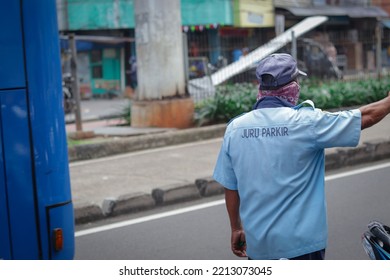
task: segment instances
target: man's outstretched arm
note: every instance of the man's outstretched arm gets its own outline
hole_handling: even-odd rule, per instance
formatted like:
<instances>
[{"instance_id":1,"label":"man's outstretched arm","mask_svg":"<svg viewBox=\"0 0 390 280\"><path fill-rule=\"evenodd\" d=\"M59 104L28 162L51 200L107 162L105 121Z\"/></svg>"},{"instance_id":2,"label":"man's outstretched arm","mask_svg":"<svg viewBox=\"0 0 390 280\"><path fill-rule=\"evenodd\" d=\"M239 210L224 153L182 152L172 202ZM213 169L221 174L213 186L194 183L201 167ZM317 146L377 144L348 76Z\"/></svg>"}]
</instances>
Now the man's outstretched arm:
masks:
<instances>
[{"instance_id":1,"label":"man's outstretched arm","mask_svg":"<svg viewBox=\"0 0 390 280\"><path fill-rule=\"evenodd\" d=\"M390 92L388 92L388 96L381 100L361 107L361 108L358 109L361 111L362 119L361 124L361 128L362 130L366 128L370 127L378 123L379 122L390 113Z\"/></svg>"}]
</instances>

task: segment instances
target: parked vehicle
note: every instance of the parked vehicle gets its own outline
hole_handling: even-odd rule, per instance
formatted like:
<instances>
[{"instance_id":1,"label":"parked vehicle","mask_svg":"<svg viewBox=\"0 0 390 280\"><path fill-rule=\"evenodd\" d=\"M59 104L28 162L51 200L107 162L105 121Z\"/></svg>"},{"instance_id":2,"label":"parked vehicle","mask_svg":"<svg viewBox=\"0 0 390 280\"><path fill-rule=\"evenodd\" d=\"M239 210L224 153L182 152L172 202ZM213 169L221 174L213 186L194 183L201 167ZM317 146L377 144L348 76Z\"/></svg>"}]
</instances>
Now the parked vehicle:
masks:
<instances>
[{"instance_id":1,"label":"parked vehicle","mask_svg":"<svg viewBox=\"0 0 390 280\"><path fill-rule=\"evenodd\" d=\"M341 79L343 76L342 72L337 65L335 61L330 58L323 45L311 39L304 38L302 39L297 39L297 60L299 69L307 73L310 78L329 79ZM229 79L229 82L240 83L246 82L257 83L256 73L257 62L251 65L247 70L236 75ZM277 52L291 53L291 43Z\"/></svg>"},{"instance_id":2,"label":"parked vehicle","mask_svg":"<svg viewBox=\"0 0 390 280\"><path fill-rule=\"evenodd\" d=\"M205 76L209 76L211 73L210 64L207 57L189 57L188 61L189 65L189 79L194 79L201 78Z\"/></svg>"},{"instance_id":3,"label":"parked vehicle","mask_svg":"<svg viewBox=\"0 0 390 280\"><path fill-rule=\"evenodd\" d=\"M369 230L363 233L361 238L363 247L368 256L373 260L390 260L390 227L378 221L373 221L368 224Z\"/></svg>"},{"instance_id":4,"label":"parked vehicle","mask_svg":"<svg viewBox=\"0 0 390 280\"><path fill-rule=\"evenodd\" d=\"M322 79L341 79L343 76L341 71L336 64L336 60L329 56L324 47L319 43L311 39L304 38L297 40L297 59L299 67L303 71L307 72L310 77L314 77Z\"/></svg>"},{"instance_id":5,"label":"parked vehicle","mask_svg":"<svg viewBox=\"0 0 390 280\"><path fill-rule=\"evenodd\" d=\"M66 73L64 74L63 75L62 83L63 101L63 105L65 114L69 114L73 112L75 108L76 104L73 93L72 92L72 87L73 79L70 73Z\"/></svg>"}]
</instances>

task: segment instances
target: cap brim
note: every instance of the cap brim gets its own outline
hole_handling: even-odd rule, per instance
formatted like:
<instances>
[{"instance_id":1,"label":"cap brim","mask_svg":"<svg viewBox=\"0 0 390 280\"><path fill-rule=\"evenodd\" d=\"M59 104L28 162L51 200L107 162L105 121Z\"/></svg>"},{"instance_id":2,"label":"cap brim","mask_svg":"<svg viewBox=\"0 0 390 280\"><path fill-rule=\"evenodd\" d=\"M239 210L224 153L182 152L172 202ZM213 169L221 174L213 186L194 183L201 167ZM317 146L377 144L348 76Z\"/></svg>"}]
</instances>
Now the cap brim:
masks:
<instances>
[{"instance_id":1,"label":"cap brim","mask_svg":"<svg viewBox=\"0 0 390 280\"><path fill-rule=\"evenodd\" d=\"M307 73L304 72L300 70L298 70L299 75L303 76L307 76Z\"/></svg>"}]
</instances>

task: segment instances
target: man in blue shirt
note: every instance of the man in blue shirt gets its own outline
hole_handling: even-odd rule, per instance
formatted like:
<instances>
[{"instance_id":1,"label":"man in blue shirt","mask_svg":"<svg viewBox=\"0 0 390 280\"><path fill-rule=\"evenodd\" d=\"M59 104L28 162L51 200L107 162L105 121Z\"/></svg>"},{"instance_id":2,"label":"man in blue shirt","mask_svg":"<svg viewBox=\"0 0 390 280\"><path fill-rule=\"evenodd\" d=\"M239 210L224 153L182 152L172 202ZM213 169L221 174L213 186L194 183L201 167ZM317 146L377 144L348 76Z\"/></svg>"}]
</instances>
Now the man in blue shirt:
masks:
<instances>
[{"instance_id":1,"label":"man in blue shirt","mask_svg":"<svg viewBox=\"0 0 390 280\"><path fill-rule=\"evenodd\" d=\"M390 112L390 95L381 101L364 106L358 109L333 113L324 112L315 108L313 102L307 101L298 105L299 92L298 75L307 75L298 70L296 61L289 54L273 54L262 60L257 67L256 74L260 84L258 98L253 110L236 118L229 123L214 171L214 179L225 187L225 199L231 226L231 248L235 255L252 259L324 259L328 230L327 226L324 181L325 173L324 148L337 147L356 146L359 142L361 130L377 123Z\"/></svg>"}]
</instances>

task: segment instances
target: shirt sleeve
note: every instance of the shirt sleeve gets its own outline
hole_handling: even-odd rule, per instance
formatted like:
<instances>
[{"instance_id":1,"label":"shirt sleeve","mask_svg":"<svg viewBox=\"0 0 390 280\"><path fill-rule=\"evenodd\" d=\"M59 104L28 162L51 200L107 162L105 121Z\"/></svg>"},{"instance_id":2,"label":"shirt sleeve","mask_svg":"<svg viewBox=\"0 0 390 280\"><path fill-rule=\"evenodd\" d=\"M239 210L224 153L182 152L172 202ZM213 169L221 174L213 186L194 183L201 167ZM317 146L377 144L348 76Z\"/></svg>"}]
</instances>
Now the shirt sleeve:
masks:
<instances>
[{"instance_id":1,"label":"shirt sleeve","mask_svg":"<svg viewBox=\"0 0 390 280\"><path fill-rule=\"evenodd\" d=\"M321 112L320 110L316 115L313 124L314 133L316 138L316 142L319 148L344 147L353 147L358 145L360 139L361 129L361 114L360 110L356 109L355 110L343 111L335 113Z\"/></svg>"},{"instance_id":2,"label":"shirt sleeve","mask_svg":"<svg viewBox=\"0 0 390 280\"><path fill-rule=\"evenodd\" d=\"M228 153L228 148L229 138L225 135L217 160L213 175L213 178L219 183L226 188L232 190L237 190L237 180L230 157Z\"/></svg>"}]
</instances>

